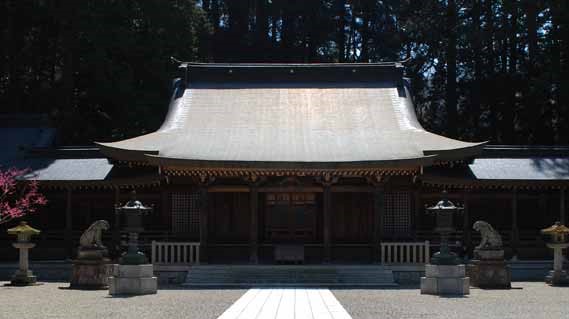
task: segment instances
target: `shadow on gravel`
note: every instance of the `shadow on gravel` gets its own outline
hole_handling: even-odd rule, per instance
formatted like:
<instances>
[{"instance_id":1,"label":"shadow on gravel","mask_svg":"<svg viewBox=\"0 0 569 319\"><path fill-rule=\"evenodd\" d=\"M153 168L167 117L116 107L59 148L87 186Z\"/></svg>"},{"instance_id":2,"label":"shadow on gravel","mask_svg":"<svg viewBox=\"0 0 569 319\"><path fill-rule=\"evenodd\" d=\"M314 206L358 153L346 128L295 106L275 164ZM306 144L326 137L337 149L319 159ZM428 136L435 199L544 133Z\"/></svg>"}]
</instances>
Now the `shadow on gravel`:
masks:
<instances>
[{"instance_id":1,"label":"shadow on gravel","mask_svg":"<svg viewBox=\"0 0 569 319\"><path fill-rule=\"evenodd\" d=\"M470 297L467 295L438 295L439 298L450 299L466 299Z\"/></svg>"}]
</instances>

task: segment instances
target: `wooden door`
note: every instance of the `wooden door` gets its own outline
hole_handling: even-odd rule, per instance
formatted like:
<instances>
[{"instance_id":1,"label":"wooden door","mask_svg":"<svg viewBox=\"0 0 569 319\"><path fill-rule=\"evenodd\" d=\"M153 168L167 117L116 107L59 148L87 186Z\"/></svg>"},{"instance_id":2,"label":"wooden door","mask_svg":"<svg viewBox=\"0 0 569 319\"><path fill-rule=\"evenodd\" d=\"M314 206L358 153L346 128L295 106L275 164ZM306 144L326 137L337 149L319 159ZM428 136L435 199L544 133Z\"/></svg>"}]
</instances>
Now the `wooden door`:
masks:
<instances>
[{"instance_id":1,"label":"wooden door","mask_svg":"<svg viewBox=\"0 0 569 319\"><path fill-rule=\"evenodd\" d=\"M269 241L276 243L300 243L314 240L316 235L316 215L317 210L316 195L313 193L267 193L266 197L265 208L266 215L265 218L265 238Z\"/></svg>"}]
</instances>

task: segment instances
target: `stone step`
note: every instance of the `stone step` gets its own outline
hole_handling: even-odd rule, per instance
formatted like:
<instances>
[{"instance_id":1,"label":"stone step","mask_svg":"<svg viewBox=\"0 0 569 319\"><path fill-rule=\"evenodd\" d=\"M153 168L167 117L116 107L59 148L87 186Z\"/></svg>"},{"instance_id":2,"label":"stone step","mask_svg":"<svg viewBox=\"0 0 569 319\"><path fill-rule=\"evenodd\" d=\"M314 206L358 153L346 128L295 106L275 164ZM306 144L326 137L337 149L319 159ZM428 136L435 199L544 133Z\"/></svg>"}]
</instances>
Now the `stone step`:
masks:
<instances>
[{"instance_id":1,"label":"stone step","mask_svg":"<svg viewBox=\"0 0 569 319\"><path fill-rule=\"evenodd\" d=\"M184 285L189 287L220 286L242 287L255 286L309 286L320 287L324 286L337 287L343 286L358 287L365 287L396 286L392 271L379 266L305 265L198 265L190 268Z\"/></svg>"}]
</instances>

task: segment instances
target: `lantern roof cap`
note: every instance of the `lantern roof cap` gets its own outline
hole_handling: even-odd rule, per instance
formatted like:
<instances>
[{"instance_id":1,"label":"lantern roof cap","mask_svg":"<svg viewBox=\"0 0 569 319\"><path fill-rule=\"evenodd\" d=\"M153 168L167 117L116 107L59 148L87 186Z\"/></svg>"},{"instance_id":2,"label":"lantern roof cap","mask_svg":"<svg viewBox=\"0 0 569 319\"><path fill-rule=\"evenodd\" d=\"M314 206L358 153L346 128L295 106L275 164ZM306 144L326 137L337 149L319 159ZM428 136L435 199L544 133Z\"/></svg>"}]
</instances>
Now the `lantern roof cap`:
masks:
<instances>
[{"instance_id":1,"label":"lantern roof cap","mask_svg":"<svg viewBox=\"0 0 569 319\"><path fill-rule=\"evenodd\" d=\"M130 200L123 206L118 207L117 209L122 210L151 210L154 208L147 206L145 206L142 202L137 199L135 190L133 190L130 194Z\"/></svg>"},{"instance_id":2,"label":"lantern roof cap","mask_svg":"<svg viewBox=\"0 0 569 319\"><path fill-rule=\"evenodd\" d=\"M569 234L569 228L557 221L555 224L547 228L541 230L541 233L544 234L552 234L550 235L557 234Z\"/></svg>"},{"instance_id":3,"label":"lantern roof cap","mask_svg":"<svg viewBox=\"0 0 569 319\"><path fill-rule=\"evenodd\" d=\"M41 231L32 227L28 225L26 221L21 221L19 225L15 227L11 228L7 230L7 233L11 235L17 235L21 234L28 235L36 235L40 233Z\"/></svg>"},{"instance_id":4,"label":"lantern roof cap","mask_svg":"<svg viewBox=\"0 0 569 319\"><path fill-rule=\"evenodd\" d=\"M429 211L446 210L461 210L464 208L456 206L454 203L449 200L448 199L448 194L446 190L444 190L440 193L442 198L438 203L431 207L429 207L425 208Z\"/></svg>"}]
</instances>

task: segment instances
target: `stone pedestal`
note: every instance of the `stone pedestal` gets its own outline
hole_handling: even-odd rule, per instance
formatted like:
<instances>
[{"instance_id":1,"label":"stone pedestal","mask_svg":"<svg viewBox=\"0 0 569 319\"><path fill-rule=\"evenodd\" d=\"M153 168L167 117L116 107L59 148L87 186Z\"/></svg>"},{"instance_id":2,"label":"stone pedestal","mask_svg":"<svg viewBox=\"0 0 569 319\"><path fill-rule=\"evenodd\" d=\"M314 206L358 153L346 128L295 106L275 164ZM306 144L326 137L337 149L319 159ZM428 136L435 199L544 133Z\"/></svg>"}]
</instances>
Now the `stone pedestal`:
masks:
<instances>
[{"instance_id":1,"label":"stone pedestal","mask_svg":"<svg viewBox=\"0 0 569 319\"><path fill-rule=\"evenodd\" d=\"M11 281L11 285L18 286L24 286L36 284L37 280L36 276L29 270L29 266L28 251L36 245L28 242L17 242L13 243L13 247L19 249L19 269L15 273Z\"/></svg>"},{"instance_id":2,"label":"stone pedestal","mask_svg":"<svg viewBox=\"0 0 569 319\"><path fill-rule=\"evenodd\" d=\"M477 287L485 289L511 289L511 271L504 259L504 250L475 250L474 253L476 259L472 260L468 268L468 272L470 279L471 285Z\"/></svg>"},{"instance_id":3,"label":"stone pedestal","mask_svg":"<svg viewBox=\"0 0 569 319\"><path fill-rule=\"evenodd\" d=\"M106 257L108 253L106 249L102 248L84 248L80 247L78 251L78 258L72 261L73 265L69 288L74 289L85 289L89 290L108 289L108 278L112 275L109 261Z\"/></svg>"},{"instance_id":4,"label":"stone pedestal","mask_svg":"<svg viewBox=\"0 0 569 319\"><path fill-rule=\"evenodd\" d=\"M83 260L79 259L77 260L73 260L72 273L70 283L70 288L75 289L85 289L89 290L108 289L108 284L109 278L112 274L108 259L94 260Z\"/></svg>"},{"instance_id":5,"label":"stone pedestal","mask_svg":"<svg viewBox=\"0 0 569 319\"><path fill-rule=\"evenodd\" d=\"M427 264L425 267L425 277L421 277L421 294L444 295L462 295L469 294L469 278L465 276L465 264L457 265L441 265Z\"/></svg>"},{"instance_id":6,"label":"stone pedestal","mask_svg":"<svg viewBox=\"0 0 569 319\"><path fill-rule=\"evenodd\" d=\"M129 265L122 265L113 265L112 275L109 279L109 295L134 295L153 294L157 293L157 277L154 276L153 271L153 264Z\"/></svg>"},{"instance_id":7,"label":"stone pedestal","mask_svg":"<svg viewBox=\"0 0 569 319\"><path fill-rule=\"evenodd\" d=\"M18 269L15 273L12 278L10 284L14 286L24 286L33 285L37 283L37 277L33 274L31 270L27 270L25 271Z\"/></svg>"},{"instance_id":8,"label":"stone pedestal","mask_svg":"<svg viewBox=\"0 0 569 319\"><path fill-rule=\"evenodd\" d=\"M562 250L568 247L569 245L568 243L549 243L546 245L554 250L554 266L552 271L549 271L548 275L545 278L546 283L553 286L565 286L569 285L569 277L567 273L563 268L563 257Z\"/></svg>"},{"instance_id":9,"label":"stone pedestal","mask_svg":"<svg viewBox=\"0 0 569 319\"><path fill-rule=\"evenodd\" d=\"M551 270L545 278L546 283L547 283L552 286L569 286L569 277L566 271L562 270L559 271Z\"/></svg>"}]
</instances>

